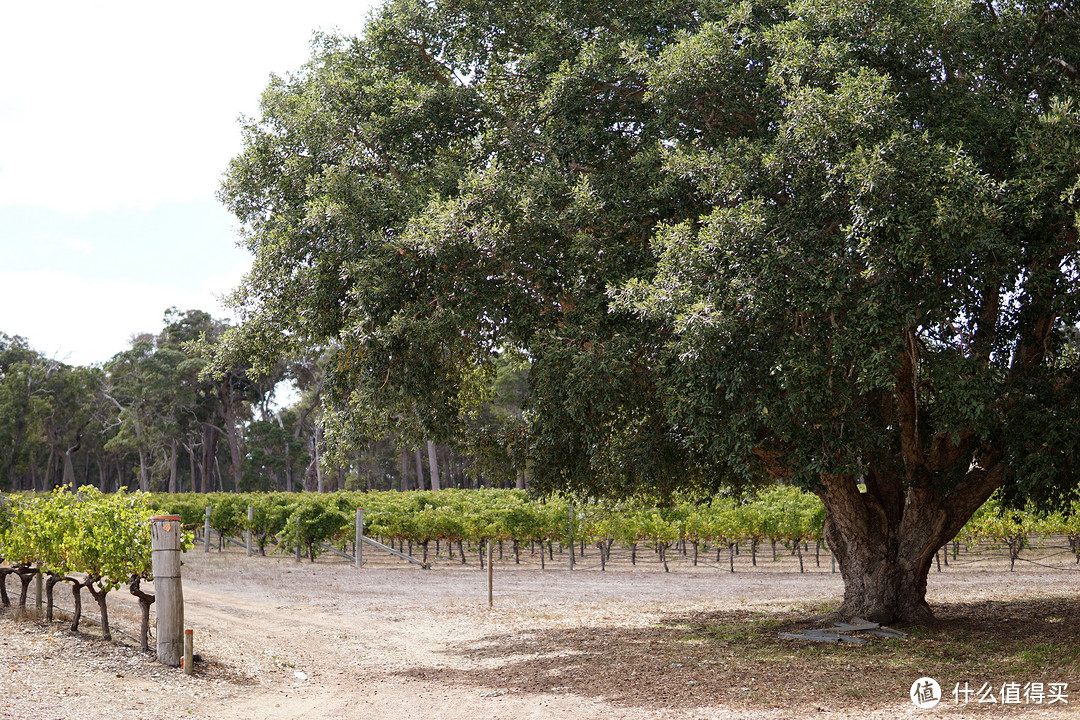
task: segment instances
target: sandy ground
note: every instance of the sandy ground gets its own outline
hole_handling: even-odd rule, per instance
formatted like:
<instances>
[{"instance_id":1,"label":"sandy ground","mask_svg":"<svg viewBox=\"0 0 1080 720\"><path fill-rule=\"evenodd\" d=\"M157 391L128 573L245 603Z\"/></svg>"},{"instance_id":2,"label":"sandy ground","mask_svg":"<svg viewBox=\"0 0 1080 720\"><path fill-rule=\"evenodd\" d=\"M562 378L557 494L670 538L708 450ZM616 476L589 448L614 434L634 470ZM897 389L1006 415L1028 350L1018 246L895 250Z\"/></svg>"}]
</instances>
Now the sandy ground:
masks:
<instances>
[{"instance_id":1,"label":"sandy ground","mask_svg":"<svg viewBox=\"0 0 1080 720\"><path fill-rule=\"evenodd\" d=\"M891 717L1030 717L1038 714L1033 707L915 709L907 695L914 678L905 673L884 681L896 695L866 698L842 691L844 674L865 671L857 654L839 668L840 681L797 683L797 696L774 692L786 679L783 662L748 668L716 641L711 646L685 629L699 622L753 620L773 615L808 618L836 607L843 592L840 577L807 557L808 572L802 575L789 555L774 564L763 551L756 569L741 555L734 574L727 572L726 561L693 567L681 557L666 574L650 554L635 568L624 553L602 573L593 551L570 573L558 554L543 572L534 556L515 567L511 556L495 564L493 609L487 606L487 574L470 555L468 566L442 559L429 571L371 551L364 554L370 565L358 571L345 560L324 556L315 565L278 556L245 558L239 551L203 553L199 548L184 556L185 624L194 630L196 649L203 657L192 677L158 663L121 635L115 643L103 643L90 622L74 635L61 621L49 626L11 611L0 614L0 717L76 720L175 718L334 718L454 720L643 719ZM1061 560L1057 570L1030 564L1011 574L1001 560L960 563L930 577L929 599L933 606L1038 597L1080 599L1080 573ZM123 588L110 597L110 610L115 626L134 635L139 624L132 599ZM1080 690L1074 683L1070 705L1049 716L1075 716ZM58 605L70 608L69 591L58 588ZM84 612L93 619L96 607L85 597ZM775 630L767 630L761 642L776 643Z\"/></svg>"}]
</instances>

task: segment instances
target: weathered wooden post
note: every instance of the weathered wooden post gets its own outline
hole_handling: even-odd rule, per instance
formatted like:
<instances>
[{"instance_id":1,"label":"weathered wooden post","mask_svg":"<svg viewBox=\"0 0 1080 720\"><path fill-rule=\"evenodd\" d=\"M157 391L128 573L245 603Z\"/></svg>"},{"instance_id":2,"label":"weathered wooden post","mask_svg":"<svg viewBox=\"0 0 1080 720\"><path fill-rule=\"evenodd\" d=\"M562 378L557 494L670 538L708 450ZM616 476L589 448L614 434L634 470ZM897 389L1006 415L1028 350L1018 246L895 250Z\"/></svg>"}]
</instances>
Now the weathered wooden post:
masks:
<instances>
[{"instance_id":1,"label":"weathered wooden post","mask_svg":"<svg viewBox=\"0 0 1080 720\"><path fill-rule=\"evenodd\" d=\"M35 606L37 614L40 616L43 605L43 578L41 570L39 565L37 574L35 576Z\"/></svg>"},{"instance_id":2,"label":"weathered wooden post","mask_svg":"<svg viewBox=\"0 0 1080 720\"><path fill-rule=\"evenodd\" d=\"M186 629L184 632L184 654L183 665L184 673L188 675L192 675L194 670L193 665L194 660L193 647L193 629Z\"/></svg>"},{"instance_id":3,"label":"weathered wooden post","mask_svg":"<svg viewBox=\"0 0 1080 720\"><path fill-rule=\"evenodd\" d=\"M488 595L489 607L493 607L493 541L489 539L487 543L488 585Z\"/></svg>"},{"instance_id":4,"label":"weathered wooden post","mask_svg":"<svg viewBox=\"0 0 1080 720\"><path fill-rule=\"evenodd\" d=\"M354 542L355 558L355 567L359 570L362 566L362 555L364 523L363 518L364 512L363 508L358 507L356 511L355 544Z\"/></svg>"},{"instance_id":5,"label":"weathered wooden post","mask_svg":"<svg viewBox=\"0 0 1080 720\"><path fill-rule=\"evenodd\" d=\"M301 525L299 513L296 517L296 523L297 535L295 551L295 559L297 563L301 562L301 553L300 530Z\"/></svg>"},{"instance_id":6,"label":"weathered wooden post","mask_svg":"<svg viewBox=\"0 0 1080 720\"><path fill-rule=\"evenodd\" d=\"M247 511L248 526L245 534L246 550L246 554L249 558L252 554L252 528L254 520L254 510L253 506L248 506Z\"/></svg>"},{"instance_id":7,"label":"weathered wooden post","mask_svg":"<svg viewBox=\"0 0 1080 720\"><path fill-rule=\"evenodd\" d=\"M184 651L184 623L180 552L181 520L178 516L156 516L151 518L152 570L154 576L155 600L157 611L157 660L163 664L178 667Z\"/></svg>"},{"instance_id":8,"label":"weathered wooden post","mask_svg":"<svg viewBox=\"0 0 1080 720\"><path fill-rule=\"evenodd\" d=\"M569 507L569 546L570 550L569 559L569 569L573 571L575 563L574 532L574 515L573 508Z\"/></svg>"},{"instance_id":9,"label":"weathered wooden post","mask_svg":"<svg viewBox=\"0 0 1080 720\"><path fill-rule=\"evenodd\" d=\"M212 507L208 506L205 508L204 535L204 552L209 552L210 548L210 519L212 511Z\"/></svg>"}]
</instances>

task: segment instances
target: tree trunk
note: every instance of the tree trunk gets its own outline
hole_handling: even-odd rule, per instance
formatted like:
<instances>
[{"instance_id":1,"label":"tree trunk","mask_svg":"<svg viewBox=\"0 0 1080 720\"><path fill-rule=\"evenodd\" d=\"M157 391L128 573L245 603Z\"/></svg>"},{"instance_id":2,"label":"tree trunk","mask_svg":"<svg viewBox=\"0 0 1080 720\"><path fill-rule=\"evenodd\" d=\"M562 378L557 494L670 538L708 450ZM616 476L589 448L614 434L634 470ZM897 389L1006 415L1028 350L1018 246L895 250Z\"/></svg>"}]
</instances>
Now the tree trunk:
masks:
<instances>
[{"instance_id":1,"label":"tree trunk","mask_svg":"<svg viewBox=\"0 0 1080 720\"><path fill-rule=\"evenodd\" d=\"M27 600L29 584L37 574L37 569L27 565L18 565L15 570L21 584L18 606L20 608L25 608Z\"/></svg>"},{"instance_id":2,"label":"tree trunk","mask_svg":"<svg viewBox=\"0 0 1080 720\"><path fill-rule=\"evenodd\" d=\"M10 446L12 449L8 457L7 468L5 476L13 489L17 490L21 489L22 482L16 479L16 470L18 455L17 449L23 447L23 436L25 429L27 413L16 413L16 425L13 442Z\"/></svg>"},{"instance_id":3,"label":"tree trunk","mask_svg":"<svg viewBox=\"0 0 1080 720\"><path fill-rule=\"evenodd\" d=\"M436 448L434 442L427 440L427 449L430 477L431 491L437 491L441 489L441 481L439 473Z\"/></svg>"},{"instance_id":4,"label":"tree trunk","mask_svg":"<svg viewBox=\"0 0 1080 720\"><path fill-rule=\"evenodd\" d=\"M41 487L37 489L37 482L34 483L35 489L41 492L47 492L51 490L52 486L55 463L55 459L57 452L55 447L50 447L45 474L42 480Z\"/></svg>"},{"instance_id":5,"label":"tree trunk","mask_svg":"<svg viewBox=\"0 0 1080 720\"><path fill-rule=\"evenodd\" d=\"M422 457L420 448L416 447L414 452L415 456L417 487L418 490L423 491L425 488Z\"/></svg>"},{"instance_id":6,"label":"tree trunk","mask_svg":"<svg viewBox=\"0 0 1080 720\"><path fill-rule=\"evenodd\" d=\"M168 492L174 494L178 492L177 480L178 474L178 442L174 437L171 442L170 465L170 474L169 479Z\"/></svg>"},{"instance_id":7,"label":"tree trunk","mask_svg":"<svg viewBox=\"0 0 1080 720\"><path fill-rule=\"evenodd\" d=\"M365 465L366 477L366 489L369 493L373 490L374 460L374 443L369 442L368 446L367 461Z\"/></svg>"},{"instance_id":8,"label":"tree trunk","mask_svg":"<svg viewBox=\"0 0 1080 720\"><path fill-rule=\"evenodd\" d=\"M62 484L66 485L74 489L76 487L75 476L72 459L72 450L69 449L63 453L63 477Z\"/></svg>"},{"instance_id":9,"label":"tree trunk","mask_svg":"<svg viewBox=\"0 0 1080 720\"><path fill-rule=\"evenodd\" d=\"M320 425L316 423L311 439L312 447L312 460L315 470L315 490L320 494L324 492L324 485L321 467L319 447L320 445Z\"/></svg>"},{"instance_id":10,"label":"tree trunk","mask_svg":"<svg viewBox=\"0 0 1080 720\"><path fill-rule=\"evenodd\" d=\"M402 446L401 463L400 492L406 492L409 490L408 467L408 451Z\"/></svg>"},{"instance_id":11,"label":"tree trunk","mask_svg":"<svg viewBox=\"0 0 1080 720\"><path fill-rule=\"evenodd\" d=\"M54 593L55 585L64 578L54 573L50 573L45 585L46 613L46 620L49 624L53 622L54 608Z\"/></svg>"},{"instance_id":12,"label":"tree trunk","mask_svg":"<svg viewBox=\"0 0 1080 720\"><path fill-rule=\"evenodd\" d=\"M147 464L146 452L141 446L138 451L139 463L139 481L138 479L139 489L143 492L149 492L149 476Z\"/></svg>"},{"instance_id":13,"label":"tree trunk","mask_svg":"<svg viewBox=\"0 0 1080 720\"><path fill-rule=\"evenodd\" d=\"M320 488L320 480L318 468L318 458L313 458L306 469L303 485L305 491L310 492L317 492Z\"/></svg>"},{"instance_id":14,"label":"tree trunk","mask_svg":"<svg viewBox=\"0 0 1080 720\"><path fill-rule=\"evenodd\" d=\"M837 614L844 618L858 617L877 623L902 622L924 623L932 619L932 612L925 599L928 574L936 552L957 534L973 513L1002 482L999 468L988 471L976 467L946 496L931 488L906 486L899 478L881 479L871 472L864 478L868 492L860 492L855 477L825 477L819 494L826 508L825 536L838 562L845 585L844 600Z\"/></svg>"},{"instance_id":15,"label":"tree trunk","mask_svg":"<svg viewBox=\"0 0 1080 720\"><path fill-rule=\"evenodd\" d=\"M194 492L196 489L196 466L194 454L192 448L185 446L188 452L189 462L189 492ZM180 491L183 492L183 486L180 482Z\"/></svg>"},{"instance_id":16,"label":"tree trunk","mask_svg":"<svg viewBox=\"0 0 1080 720\"><path fill-rule=\"evenodd\" d=\"M213 464L216 456L217 431L210 423L204 424L202 444L202 460L200 474L200 492L205 493L211 493Z\"/></svg>"},{"instance_id":17,"label":"tree trunk","mask_svg":"<svg viewBox=\"0 0 1080 720\"><path fill-rule=\"evenodd\" d=\"M225 423L226 438L229 446L231 467L230 472L232 476L234 492L239 492L242 472L241 467L241 441L237 427L235 401L231 392L226 390L220 393L221 402L220 409L220 414Z\"/></svg>"}]
</instances>

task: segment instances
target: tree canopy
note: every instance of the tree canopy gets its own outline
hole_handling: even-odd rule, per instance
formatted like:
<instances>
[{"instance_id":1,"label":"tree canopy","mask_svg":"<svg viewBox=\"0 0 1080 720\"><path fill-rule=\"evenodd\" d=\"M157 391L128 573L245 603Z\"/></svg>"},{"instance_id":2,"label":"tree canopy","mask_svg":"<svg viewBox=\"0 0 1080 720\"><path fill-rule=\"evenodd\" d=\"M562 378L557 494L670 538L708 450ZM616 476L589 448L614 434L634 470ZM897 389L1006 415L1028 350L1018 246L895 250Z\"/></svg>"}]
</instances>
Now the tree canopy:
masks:
<instances>
[{"instance_id":1,"label":"tree canopy","mask_svg":"<svg viewBox=\"0 0 1080 720\"><path fill-rule=\"evenodd\" d=\"M848 584L843 611L876 619L924 619L926 575L933 555L998 486L1047 500L1058 495L1077 456L1077 202L1080 197L1080 26L1075 3L644 0L635 4L578 0L506 3L389 1L374 14L362 38L317 37L310 62L292 75L272 79L220 194L242 223L256 264L234 299L244 322L226 337L227 354L268 368L284 354L312 346L330 348L327 389L335 423L344 427L409 417L424 437L448 437L486 393L500 353L529 358L528 453L533 478L543 487L620 494L779 477L815 490L827 505L827 533Z\"/></svg>"}]
</instances>

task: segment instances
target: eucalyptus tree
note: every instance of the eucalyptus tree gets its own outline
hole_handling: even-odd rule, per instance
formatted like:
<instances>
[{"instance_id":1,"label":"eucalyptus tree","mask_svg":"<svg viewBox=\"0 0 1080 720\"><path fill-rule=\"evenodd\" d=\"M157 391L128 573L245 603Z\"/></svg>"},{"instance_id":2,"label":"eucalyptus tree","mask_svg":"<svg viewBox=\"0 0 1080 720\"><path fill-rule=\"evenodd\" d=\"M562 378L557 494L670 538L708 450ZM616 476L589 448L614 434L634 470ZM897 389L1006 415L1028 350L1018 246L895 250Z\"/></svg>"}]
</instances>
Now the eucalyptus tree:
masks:
<instances>
[{"instance_id":1,"label":"eucalyptus tree","mask_svg":"<svg viewBox=\"0 0 1080 720\"><path fill-rule=\"evenodd\" d=\"M46 372L42 393L44 401L41 405L41 431L50 451L45 475L46 481L44 489L49 489L62 484L74 487L77 482L74 469L73 456L82 449L87 430L94 418L94 404L104 378L102 371L95 367L74 367L59 363L51 363Z\"/></svg>"},{"instance_id":2,"label":"eucalyptus tree","mask_svg":"<svg viewBox=\"0 0 1080 720\"><path fill-rule=\"evenodd\" d=\"M500 485L511 484L523 488L528 462L528 426L525 420L525 408L529 393L528 386L529 361L523 354L503 351L496 357L491 390L487 400L470 414L461 433L460 443L463 451L472 457L474 462L473 472L481 474L491 483Z\"/></svg>"},{"instance_id":3,"label":"eucalyptus tree","mask_svg":"<svg viewBox=\"0 0 1080 720\"><path fill-rule=\"evenodd\" d=\"M61 483L74 484L76 480L72 457L83 449L88 427L92 421L95 392L101 383L101 371L92 367L74 367L47 357L32 349L22 338L0 335L0 464L6 472L6 479L14 489L49 489ZM33 482L40 477L40 483Z\"/></svg>"},{"instance_id":4,"label":"eucalyptus tree","mask_svg":"<svg viewBox=\"0 0 1080 720\"><path fill-rule=\"evenodd\" d=\"M217 435L224 435L229 451L229 474L234 492L239 490L242 483L245 452L243 442L244 426L254 419L253 406L264 403L265 396L272 392L281 373L280 364L264 373L262 383L255 379L244 362L238 362L215 365L220 338L228 327L227 322L213 319L208 313L197 309L181 312L173 307L166 314L166 326L159 340L163 347L180 347L189 361L181 368L195 388L196 400L192 416L198 418L202 431L202 491L209 491L212 466L216 459Z\"/></svg>"},{"instance_id":5,"label":"eucalyptus tree","mask_svg":"<svg viewBox=\"0 0 1080 720\"><path fill-rule=\"evenodd\" d=\"M173 418L178 434L176 438L188 453L191 491L209 492L212 488L212 479L217 461L218 439L223 432L218 423L218 403L212 380L203 376L208 362L201 351L213 342L220 333L221 324L215 322L210 314L201 310L182 311L174 307L165 312L163 329L157 337L157 346L185 353L187 359L176 367L178 402L173 408Z\"/></svg>"},{"instance_id":6,"label":"eucalyptus tree","mask_svg":"<svg viewBox=\"0 0 1080 720\"><path fill-rule=\"evenodd\" d=\"M245 429L244 443L247 450L244 465L244 490L284 490L290 493L296 489L295 481L296 475L310 464L307 443L295 434L299 423L299 415L291 408L285 408L272 418L252 421Z\"/></svg>"},{"instance_id":7,"label":"eucalyptus tree","mask_svg":"<svg viewBox=\"0 0 1080 720\"><path fill-rule=\"evenodd\" d=\"M679 29L696 23L693 3L667 10L648 4L621 9L615 18L598 5L537 16L526 8L473 2L447 7L398 2L382 8L363 39L319 38L313 60L295 76L274 79L263 97L263 118L245 126L246 150L233 163L221 196L243 223L256 263L236 297L243 328L229 339L234 354L267 369L284 353L303 354L308 346L331 347L335 355L327 370L331 426L409 427L409 442L448 440L460 430L465 413L490 397L496 353L502 348L525 348L538 362L554 413L539 457L566 459L536 470L565 482L594 480L626 488L705 476L688 472L683 453L662 420L648 367L634 356L641 324L628 314L609 314L605 289L652 265L648 236L659 217L682 216L695 206L681 181L662 192L643 192L661 171L661 135L645 121L653 111L643 103L643 75L621 49L626 41L658 46ZM611 434L635 436L637 457L621 462L592 454Z\"/></svg>"},{"instance_id":8,"label":"eucalyptus tree","mask_svg":"<svg viewBox=\"0 0 1080 720\"><path fill-rule=\"evenodd\" d=\"M0 460L4 475L2 480L12 489L24 489L22 478L28 473L32 457L30 441L34 433L31 423L37 389L43 379L40 372L41 356L31 348L22 337L0 334Z\"/></svg>"},{"instance_id":9,"label":"eucalyptus tree","mask_svg":"<svg viewBox=\"0 0 1080 720\"><path fill-rule=\"evenodd\" d=\"M877 619L923 620L929 561L994 489L1006 484L1048 498L1077 456L1076 358L1061 351L1068 330L1080 320L1076 291L1080 30L1072 3L644 0L638 3L568 0L556 3L392 0L375 13L362 38L319 37L308 65L269 84L220 195L241 222L256 264L234 298L243 323L226 338L223 362L250 361L262 369L309 346L331 347L325 403L337 424L374 426L387 417L414 418L421 438L453 437L489 395L497 355L508 349L529 357L528 444L533 478L540 487L616 495L775 477L813 489L826 504L828 533L847 586L842 612Z\"/></svg>"},{"instance_id":10,"label":"eucalyptus tree","mask_svg":"<svg viewBox=\"0 0 1080 720\"><path fill-rule=\"evenodd\" d=\"M163 425L167 425L172 411L171 397L176 386L176 370L187 359L182 352L174 349L157 347L153 337L146 335L136 338L129 349L116 354L105 366L106 376L104 397L115 406L119 421L119 432L110 442L113 449L137 453L139 460L138 488L145 492L150 490L151 465L153 454L164 434Z\"/></svg>"}]
</instances>

